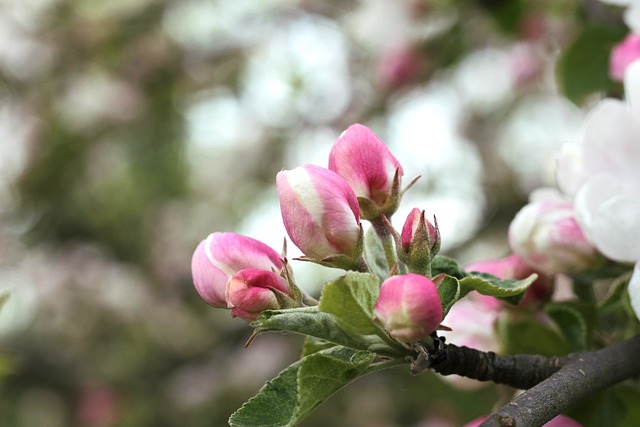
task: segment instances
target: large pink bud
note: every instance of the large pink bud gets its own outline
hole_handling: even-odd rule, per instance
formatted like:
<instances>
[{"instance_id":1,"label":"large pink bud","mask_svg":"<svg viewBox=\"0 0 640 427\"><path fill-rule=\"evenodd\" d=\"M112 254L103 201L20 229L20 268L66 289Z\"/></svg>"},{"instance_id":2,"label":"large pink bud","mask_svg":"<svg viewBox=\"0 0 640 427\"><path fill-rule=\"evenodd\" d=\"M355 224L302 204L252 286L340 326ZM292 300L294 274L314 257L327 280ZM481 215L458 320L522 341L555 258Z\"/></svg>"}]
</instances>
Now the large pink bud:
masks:
<instances>
[{"instance_id":1,"label":"large pink bud","mask_svg":"<svg viewBox=\"0 0 640 427\"><path fill-rule=\"evenodd\" d=\"M292 241L307 257L319 260L330 256L341 255L355 258L361 232L360 221L360 212L356 196L347 182L338 174L330 170L308 164L297 168L279 172L276 178L283 221L288 234Z\"/></svg>"},{"instance_id":2,"label":"large pink bud","mask_svg":"<svg viewBox=\"0 0 640 427\"><path fill-rule=\"evenodd\" d=\"M514 253L535 269L547 274L564 273L573 274L595 266L603 259L596 250L587 240L575 217L573 206L570 202L545 200L528 204L517 213L509 228L509 242Z\"/></svg>"},{"instance_id":3,"label":"large pink bud","mask_svg":"<svg viewBox=\"0 0 640 427\"><path fill-rule=\"evenodd\" d=\"M192 276L196 290L203 300L211 306L224 308L228 306L225 295L227 282L230 276L241 270L249 268L256 268L271 271L281 271L283 266L280 256L276 251L263 243L252 238L229 232L211 234L197 246L192 258Z\"/></svg>"},{"instance_id":4,"label":"large pink bud","mask_svg":"<svg viewBox=\"0 0 640 427\"><path fill-rule=\"evenodd\" d=\"M442 320L443 312L436 285L429 279L424 276L416 274L406 274L391 277L384 281L381 287L379 296L374 308L374 318L392 337L407 343L422 340L434 332Z\"/></svg>"},{"instance_id":5,"label":"large pink bud","mask_svg":"<svg viewBox=\"0 0 640 427\"><path fill-rule=\"evenodd\" d=\"M332 148L329 159L329 169L337 173L344 178L354 191L360 202L363 219L374 219L383 214L390 217L397 209L400 197L400 184L403 170L399 162L391 153L385 144L368 128L359 124L354 124L344 131Z\"/></svg>"},{"instance_id":6,"label":"large pink bud","mask_svg":"<svg viewBox=\"0 0 640 427\"><path fill-rule=\"evenodd\" d=\"M288 285L287 281L275 272L259 269L245 269L234 274L227 283L226 298L232 311L232 316L241 318L249 322L253 321L265 310L271 310L283 308L289 308L294 305L294 297Z\"/></svg>"}]
</instances>

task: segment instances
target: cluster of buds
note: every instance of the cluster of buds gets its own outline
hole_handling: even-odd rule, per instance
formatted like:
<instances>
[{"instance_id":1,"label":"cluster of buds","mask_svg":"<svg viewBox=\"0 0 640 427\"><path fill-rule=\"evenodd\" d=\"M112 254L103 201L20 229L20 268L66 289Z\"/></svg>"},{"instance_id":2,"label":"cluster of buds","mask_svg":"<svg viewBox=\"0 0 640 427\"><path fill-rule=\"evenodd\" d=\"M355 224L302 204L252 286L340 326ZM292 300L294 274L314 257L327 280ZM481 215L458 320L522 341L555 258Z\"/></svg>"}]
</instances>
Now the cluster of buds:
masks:
<instances>
[{"instance_id":1,"label":"cluster of buds","mask_svg":"<svg viewBox=\"0 0 640 427\"><path fill-rule=\"evenodd\" d=\"M400 164L381 140L367 127L357 124L349 127L339 138L330 152L328 168L307 164L294 169L278 172L276 182L284 226L290 239L305 255L299 259L331 267L349 270L368 271L363 255L364 239L362 220L370 220L387 244L395 237L399 262L406 266L410 274L392 276L382 283L379 298L375 308L375 320L391 336L399 341L407 343L423 339L433 333L442 320L443 311L436 286L428 277L431 261L441 245L438 226L425 219L425 212L416 208L409 214L400 236L387 220L396 212L402 196L401 183L404 172ZM194 284L201 297L211 306L231 309L232 315L253 322L262 311L303 306L301 292L295 284L283 258L272 249L257 240L232 233L213 233L198 246L193 256L192 267ZM394 257L389 257L389 270L394 274L400 270Z\"/></svg>"}]
</instances>

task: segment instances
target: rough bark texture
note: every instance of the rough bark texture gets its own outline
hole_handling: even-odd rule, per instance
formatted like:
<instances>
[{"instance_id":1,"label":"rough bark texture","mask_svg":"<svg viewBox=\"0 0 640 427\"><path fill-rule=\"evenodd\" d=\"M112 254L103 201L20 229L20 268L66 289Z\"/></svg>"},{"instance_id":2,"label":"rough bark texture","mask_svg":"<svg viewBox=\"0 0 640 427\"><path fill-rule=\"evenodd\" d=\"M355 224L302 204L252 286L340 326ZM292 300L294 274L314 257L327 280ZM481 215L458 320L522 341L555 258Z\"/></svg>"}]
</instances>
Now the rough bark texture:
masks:
<instances>
[{"instance_id":1,"label":"rough bark texture","mask_svg":"<svg viewBox=\"0 0 640 427\"><path fill-rule=\"evenodd\" d=\"M481 426L486 427L534 427L541 426L559 414L567 410L586 397L626 379L640 375L640 335L629 340L597 351L574 354L567 357L564 365L561 369L519 396L490 416Z\"/></svg>"}]
</instances>

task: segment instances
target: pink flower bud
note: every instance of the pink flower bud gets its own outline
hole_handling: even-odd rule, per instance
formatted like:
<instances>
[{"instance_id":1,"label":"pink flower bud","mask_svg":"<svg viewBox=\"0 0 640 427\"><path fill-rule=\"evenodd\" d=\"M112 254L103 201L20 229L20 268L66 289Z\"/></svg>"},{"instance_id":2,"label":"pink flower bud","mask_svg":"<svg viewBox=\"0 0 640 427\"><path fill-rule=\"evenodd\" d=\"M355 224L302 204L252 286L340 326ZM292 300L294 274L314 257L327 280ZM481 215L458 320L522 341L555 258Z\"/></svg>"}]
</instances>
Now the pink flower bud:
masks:
<instances>
[{"instance_id":1,"label":"pink flower bud","mask_svg":"<svg viewBox=\"0 0 640 427\"><path fill-rule=\"evenodd\" d=\"M552 200L544 200L528 204L517 213L509 228L509 242L514 253L535 269L547 274L565 273L572 274L596 265L602 258L595 249L587 240L576 219L571 202Z\"/></svg>"},{"instance_id":2,"label":"pink flower bud","mask_svg":"<svg viewBox=\"0 0 640 427\"><path fill-rule=\"evenodd\" d=\"M381 214L391 216L398 207L400 195L400 179L403 174L403 170L399 162L391 153L385 144L368 128L359 124L353 124L339 138L332 148L329 159L329 169L341 175L351 187L359 199L365 199L366 201L360 200L363 218L368 219L375 219ZM398 179L393 183L397 171Z\"/></svg>"},{"instance_id":3,"label":"pink flower bud","mask_svg":"<svg viewBox=\"0 0 640 427\"><path fill-rule=\"evenodd\" d=\"M422 340L435 331L442 319L443 312L436 285L429 279L424 276L415 274L405 274L391 277L384 281L381 287L379 296L374 308L374 319L393 337L404 342L412 342Z\"/></svg>"},{"instance_id":4,"label":"pink flower bud","mask_svg":"<svg viewBox=\"0 0 640 427\"><path fill-rule=\"evenodd\" d=\"M440 245L440 234L438 229L431 222L426 219L424 210L414 208L408 215L402 230L401 239L402 250L409 251L417 245L425 246L433 256L438 252Z\"/></svg>"},{"instance_id":5,"label":"pink flower bud","mask_svg":"<svg viewBox=\"0 0 640 427\"><path fill-rule=\"evenodd\" d=\"M232 316L241 318L249 322L254 321L260 314L263 310L285 308L281 302L284 296L288 296L292 300L293 296L286 280L274 272L260 269L245 269L234 274L227 283L226 298L232 311Z\"/></svg>"},{"instance_id":6,"label":"pink flower bud","mask_svg":"<svg viewBox=\"0 0 640 427\"><path fill-rule=\"evenodd\" d=\"M516 255L511 255L503 259L479 261L469 264L464 268L468 271L476 271L491 274L501 279L508 280L522 280L528 277L532 274L538 274L536 281L530 286L522 303L527 304L542 300L546 300L550 295L552 291L552 284L549 277L535 270Z\"/></svg>"},{"instance_id":7,"label":"pink flower bud","mask_svg":"<svg viewBox=\"0 0 640 427\"><path fill-rule=\"evenodd\" d=\"M611 53L609 65L609 74L614 80L623 81L625 72L627 68L631 63L640 58L640 34L630 33L623 41L614 47Z\"/></svg>"},{"instance_id":8,"label":"pink flower bud","mask_svg":"<svg viewBox=\"0 0 640 427\"><path fill-rule=\"evenodd\" d=\"M255 239L233 233L212 233L197 246L192 258L192 276L196 290L203 300L212 306L224 308L228 306L225 295L227 282L231 275L241 270L249 268L257 268L270 271L274 270L278 272L282 270L283 265L279 254L267 245Z\"/></svg>"},{"instance_id":9,"label":"pink flower bud","mask_svg":"<svg viewBox=\"0 0 640 427\"><path fill-rule=\"evenodd\" d=\"M316 166L307 164L292 170L278 172L276 179L283 221L288 234L292 241L308 257L320 260L335 255L357 256L356 251L360 237L360 212L356 196L345 180L335 172Z\"/></svg>"}]
</instances>

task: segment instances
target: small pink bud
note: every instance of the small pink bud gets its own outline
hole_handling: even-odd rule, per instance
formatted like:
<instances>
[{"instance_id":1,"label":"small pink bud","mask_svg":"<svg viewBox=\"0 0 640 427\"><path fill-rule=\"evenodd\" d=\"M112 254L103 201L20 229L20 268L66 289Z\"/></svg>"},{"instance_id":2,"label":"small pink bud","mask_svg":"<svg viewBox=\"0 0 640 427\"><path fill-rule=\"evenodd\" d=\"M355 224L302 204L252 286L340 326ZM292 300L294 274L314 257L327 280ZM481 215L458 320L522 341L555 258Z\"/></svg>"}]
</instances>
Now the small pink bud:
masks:
<instances>
[{"instance_id":1,"label":"small pink bud","mask_svg":"<svg viewBox=\"0 0 640 427\"><path fill-rule=\"evenodd\" d=\"M587 240L576 219L571 202L552 200L543 200L526 205L516 215L509 227L509 242L513 252L538 271L548 274L564 273L571 274L596 266L602 259L596 250Z\"/></svg>"},{"instance_id":2,"label":"small pink bud","mask_svg":"<svg viewBox=\"0 0 640 427\"><path fill-rule=\"evenodd\" d=\"M614 80L623 81L625 72L627 68L631 63L640 58L640 34L630 33L624 40L615 46L612 50L609 63L609 74Z\"/></svg>"},{"instance_id":3,"label":"small pink bud","mask_svg":"<svg viewBox=\"0 0 640 427\"><path fill-rule=\"evenodd\" d=\"M298 168L279 172L276 178L283 221L288 234L295 245L308 257L320 260L327 257L338 255L345 255L349 257L357 257L356 251L360 237L360 211L356 196L345 180L335 172L316 166L307 164Z\"/></svg>"},{"instance_id":4,"label":"small pink bud","mask_svg":"<svg viewBox=\"0 0 640 427\"><path fill-rule=\"evenodd\" d=\"M438 227L425 218L425 212L415 207L408 216L403 227L399 243L396 235L396 242L399 259L406 264L411 272L417 273L428 274L432 258L436 255L440 248L441 239Z\"/></svg>"},{"instance_id":5,"label":"small pink bud","mask_svg":"<svg viewBox=\"0 0 640 427\"><path fill-rule=\"evenodd\" d=\"M234 274L227 283L226 298L232 311L233 317L239 317L249 322L253 321L265 310L271 310L284 308L281 302L282 297L287 296L292 300L293 296L286 280L274 272L260 269L245 269Z\"/></svg>"},{"instance_id":6,"label":"small pink bud","mask_svg":"<svg viewBox=\"0 0 640 427\"><path fill-rule=\"evenodd\" d=\"M329 169L337 173L344 178L354 191L361 204L363 219L374 219L383 214L390 217L398 207L400 195L400 184L403 170L399 162L391 153L385 144L368 128L359 124L354 124L344 131L332 148L329 159ZM394 180L397 172L398 179Z\"/></svg>"},{"instance_id":7,"label":"small pink bud","mask_svg":"<svg viewBox=\"0 0 640 427\"><path fill-rule=\"evenodd\" d=\"M213 307L227 308L228 304L225 295L227 281L231 275L241 270L249 268L257 268L269 271L273 270L278 272L282 270L283 265L279 254L267 245L255 239L234 233L212 233L197 246L192 258L192 276L196 290L203 300Z\"/></svg>"},{"instance_id":8,"label":"small pink bud","mask_svg":"<svg viewBox=\"0 0 640 427\"><path fill-rule=\"evenodd\" d=\"M530 286L522 303L526 304L548 299L552 291L552 284L548 276L535 270L516 255L510 255L508 257L496 260L488 260L475 262L470 264L464 268L468 271L476 271L491 274L501 279L508 280L522 280L528 277L532 274L538 274L536 281Z\"/></svg>"},{"instance_id":9,"label":"small pink bud","mask_svg":"<svg viewBox=\"0 0 640 427\"><path fill-rule=\"evenodd\" d=\"M419 245L426 246L433 255L439 250L440 242L440 234L438 229L429 221L425 217L425 211L415 208L408 215L402 230L401 239L402 248L406 251L410 251L414 246Z\"/></svg>"},{"instance_id":10,"label":"small pink bud","mask_svg":"<svg viewBox=\"0 0 640 427\"><path fill-rule=\"evenodd\" d=\"M391 277L384 281L381 287L379 296L374 308L374 319L393 337L404 342L412 342L422 340L435 331L442 319L443 312L436 285L429 279L424 276L415 274L406 274Z\"/></svg>"}]
</instances>

